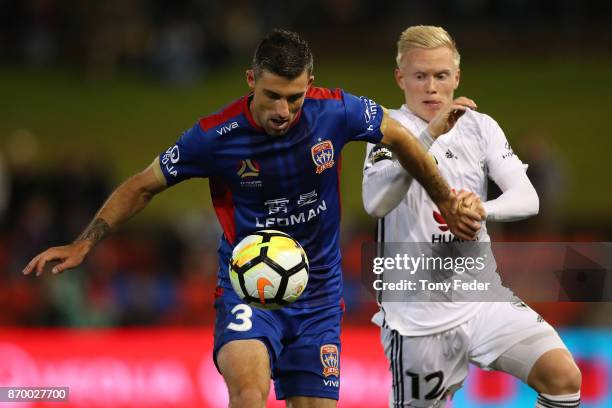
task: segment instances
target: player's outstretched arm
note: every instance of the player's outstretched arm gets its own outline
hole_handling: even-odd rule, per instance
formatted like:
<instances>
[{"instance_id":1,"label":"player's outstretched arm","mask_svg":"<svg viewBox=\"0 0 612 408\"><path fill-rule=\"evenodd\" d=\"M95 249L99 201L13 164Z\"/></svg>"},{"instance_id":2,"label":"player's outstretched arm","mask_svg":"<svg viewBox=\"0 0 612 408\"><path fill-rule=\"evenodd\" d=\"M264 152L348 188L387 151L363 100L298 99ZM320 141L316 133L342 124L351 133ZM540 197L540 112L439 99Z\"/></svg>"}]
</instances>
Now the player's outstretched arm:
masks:
<instances>
[{"instance_id":1,"label":"player's outstretched arm","mask_svg":"<svg viewBox=\"0 0 612 408\"><path fill-rule=\"evenodd\" d=\"M408 191L413 181L413 176L404 169L401 164L394 160L390 151L383 144L374 146L369 144L364 165L364 175L362 185L362 197L365 210L369 215L379 218L383 217L397 207ZM423 132L418 135L418 140L423 148L428 151L438 137L450 130L467 109L476 109L476 104L473 100L466 97L458 97L450 105L441 110L430 122Z\"/></svg>"},{"instance_id":2,"label":"player's outstretched arm","mask_svg":"<svg viewBox=\"0 0 612 408\"><path fill-rule=\"evenodd\" d=\"M412 133L391 118L385 113L381 127L383 134L381 142L390 145L402 165L425 189L431 198L438 207L453 233L460 238L466 240L473 240L480 228L480 215L474 211L467 209L459 210L459 202L456 195L452 193L448 185L439 172L434 162L426 153Z\"/></svg>"},{"instance_id":3,"label":"player's outstretched arm","mask_svg":"<svg viewBox=\"0 0 612 408\"><path fill-rule=\"evenodd\" d=\"M51 261L60 261L57 265L53 267L52 273L56 274L80 265L94 246L111 232L145 207L155 195L166 188L165 180L159 169L159 162L156 158L153 163L140 173L132 176L124 182L114 191L103 205L89 225L73 243L63 246L49 248L32 259L22 272L27 275L36 270L36 277L42 274L47 263Z\"/></svg>"}]
</instances>

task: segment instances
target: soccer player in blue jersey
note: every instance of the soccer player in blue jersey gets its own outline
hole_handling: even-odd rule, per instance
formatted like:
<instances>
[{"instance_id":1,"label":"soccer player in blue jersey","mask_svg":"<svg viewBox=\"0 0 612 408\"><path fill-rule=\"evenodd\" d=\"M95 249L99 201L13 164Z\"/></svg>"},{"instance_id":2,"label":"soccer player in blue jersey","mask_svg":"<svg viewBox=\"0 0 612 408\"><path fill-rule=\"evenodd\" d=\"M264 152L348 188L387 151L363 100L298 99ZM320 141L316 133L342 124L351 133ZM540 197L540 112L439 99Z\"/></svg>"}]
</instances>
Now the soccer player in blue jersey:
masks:
<instances>
[{"instance_id":1,"label":"soccer player in blue jersey","mask_svg":"<svg viewBox=\"0 0 612 408\"><path fill-rule=\"evenodd\" d=\"M51 248L35 257L23 271L41 274L48 261L60 261L51 272L58 273L80 264L97 242L147 205L154 196L172 185L193 177L208 177L215 211L223 230L220 247L215 331L214 360L228 387L231 407L263 407L268 396L270 377L274 379L277 398L286 400L289 407L335 407L339 394L340 372L339 362L342 278L340 267L339 236L340 212L338 179L340 152L346 143L353 140L388 144L397 154L401 163L421 183L438 206L453 233L471 240L479 230L478 213L458 207L459 196L454 195L414 136L386 115L382 107L368 98L356 97L341 90L331 90L313 87L313 58L307 43L296 34L282 30L274 30L264 38L255 51L252 68L245 73L250 92L214 114L200 120L143 171L131 177L117 188L78 239L69 245ZM228 277L228 264L233 246L250 233L265 228L281 230L298 239L310 259L310 282L298 301L277 311L254 309L242 302L233 290Z\"/></svg>"}]
</instances>

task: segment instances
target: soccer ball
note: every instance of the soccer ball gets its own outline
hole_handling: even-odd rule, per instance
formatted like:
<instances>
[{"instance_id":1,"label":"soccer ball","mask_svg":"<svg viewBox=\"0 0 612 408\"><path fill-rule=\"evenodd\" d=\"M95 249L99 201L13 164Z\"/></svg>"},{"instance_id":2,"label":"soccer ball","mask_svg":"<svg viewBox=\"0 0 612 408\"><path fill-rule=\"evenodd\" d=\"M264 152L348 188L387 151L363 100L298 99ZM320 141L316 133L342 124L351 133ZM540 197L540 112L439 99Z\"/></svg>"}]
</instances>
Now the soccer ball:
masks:
<instances>
[{"instance_id":1,"label":"soccer ball","mask_svg":"<svg viewBox=\"0 0 612 408\"><path fill-rule=\"evenodd\" d=\"M232 285L236 293L248 304L262 309L273 310L294 302L303 292L307 284L309 267L306 253L297 241L287 234L274 230L260 230L246 237L234 248L229 266L229 274Z\"/></svg>"}]
</instances>

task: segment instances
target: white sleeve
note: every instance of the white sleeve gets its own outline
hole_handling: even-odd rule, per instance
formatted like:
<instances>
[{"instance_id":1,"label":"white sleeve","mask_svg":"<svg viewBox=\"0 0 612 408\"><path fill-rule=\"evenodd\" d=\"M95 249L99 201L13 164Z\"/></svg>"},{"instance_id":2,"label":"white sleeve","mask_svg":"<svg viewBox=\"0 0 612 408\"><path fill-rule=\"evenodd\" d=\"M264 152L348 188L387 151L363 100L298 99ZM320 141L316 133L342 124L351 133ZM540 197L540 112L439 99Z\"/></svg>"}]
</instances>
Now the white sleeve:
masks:
<instances>
[{"instance_id":1,"label":"white sleeve","mask_svg":"<svg viewBox=\"0 0 612 408\"><path fill-rule=\"evenodd\" d=\"M487 220L496 221L516 221L536 215L539 210L539 199L536 191L527 176L523 169L508 172L502 177L494 181L499 186L503 193L495 199L485 202L483 205L487 214Z\"/></svg>"},{"instance_id":2,"label":"white sleeve","mask_svg":"<svg viewBox=\"0 0 612 408\"><path fill-rule=\"evenodd\" d=\"M364 173L362 185L362 198L365 210L370 215L377 218L382 218L395 208L406 195L413 180L413 176L404 169L394 156L389 147L381 144L376 145L368 144L366 151L366 156L364 166ZM419 135L418 139L421 143L424 149L429 150L434 141L428 131L426 130Z\"/></svg>"},{"instance_id":3,"label":"white sleeve","mask_svg":"<svg viewBox=\"0 0 612 408\"><path fill-rule=\"evenodd\" d=\"M503 132L497 123L488 116L485 126L488 145L486 155L486 162L490 178L502 189L502 193L498 198L483 203L487 216L487 220L496 221L514 221L530 217L537 214L539 210L539 199L536 191L525 173L526 167L513 151Z\"/></svg>"},{"instance_id":4,"label":"white sleeve","mask_svg":"<svg viewBox=\"0 0 612 408\"><path fill-rule=\"evenodd\" d=\"M489 177L494 181L502 177L508 172L515 172L519 170L524 170L525 166L514 152L509 143L503 131L494 119L484 114L484 119L483 128L486 146L486 163L488 170Z\"/></svg>"}]
</instances>

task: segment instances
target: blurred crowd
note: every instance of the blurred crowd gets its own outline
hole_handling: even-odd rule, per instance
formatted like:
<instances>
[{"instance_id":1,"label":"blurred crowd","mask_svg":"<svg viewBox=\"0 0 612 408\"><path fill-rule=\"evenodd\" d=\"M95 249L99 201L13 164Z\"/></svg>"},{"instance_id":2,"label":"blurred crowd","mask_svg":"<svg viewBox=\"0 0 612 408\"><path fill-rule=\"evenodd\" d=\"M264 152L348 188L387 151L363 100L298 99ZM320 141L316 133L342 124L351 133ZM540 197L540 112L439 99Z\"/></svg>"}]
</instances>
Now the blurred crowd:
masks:
<instances>
[{"instance_id":1,"label":"blurred crowd","mask_svg":"<svg viewBox=\"0 0 612 408\"><path fill-rule=\"evenodd\" d=\"M3 159L0 166L0 222L0 309L0 325L87 326L114 326L158 324L195 324L211 322L216 269L216 242L217 237L216 222L205 217L189 220L190 228L182 228L156 223L150 227L127 227L100 244L82 266L59 277L48 274L41 278L25 277L19 273L31 257L48 246L68 243L75 239L91 219L112 188L112 178L99 155L81 156L64 158L41 168L36 168L31 161L21 163L12 156Z\"/></svg>"},{"instance_id":2,"label":"blurred crowd","mask_svg":"<svg viewBox=\"0 0 612 408\"><path fill-rule=\"evenodd\" d=\"M69 0L0 0L0 61L22 63L30 67L65 65L82 67L90 79L112 78L119 66L130 67L140 72L149 72L175 84L187 84L198 80L210 70L237 58L244 64L261 35L272 27L290 28L300 32L315 45L316 50L359 52L364 49L392 51L392 42L401 30L412 24L440 24L459 34L457 39L464 51L487 49L490 54L504 53L514 48L539 53L565 51L576 53L612 46L612 39L609 28L612 12L609 2L600 0L570 1L541 0L535 1L518 0L398 1L336 0L165 0L111 0L92 2ZM527 41L534 33L546 41Z\"/></svg>"}]
</instances>

